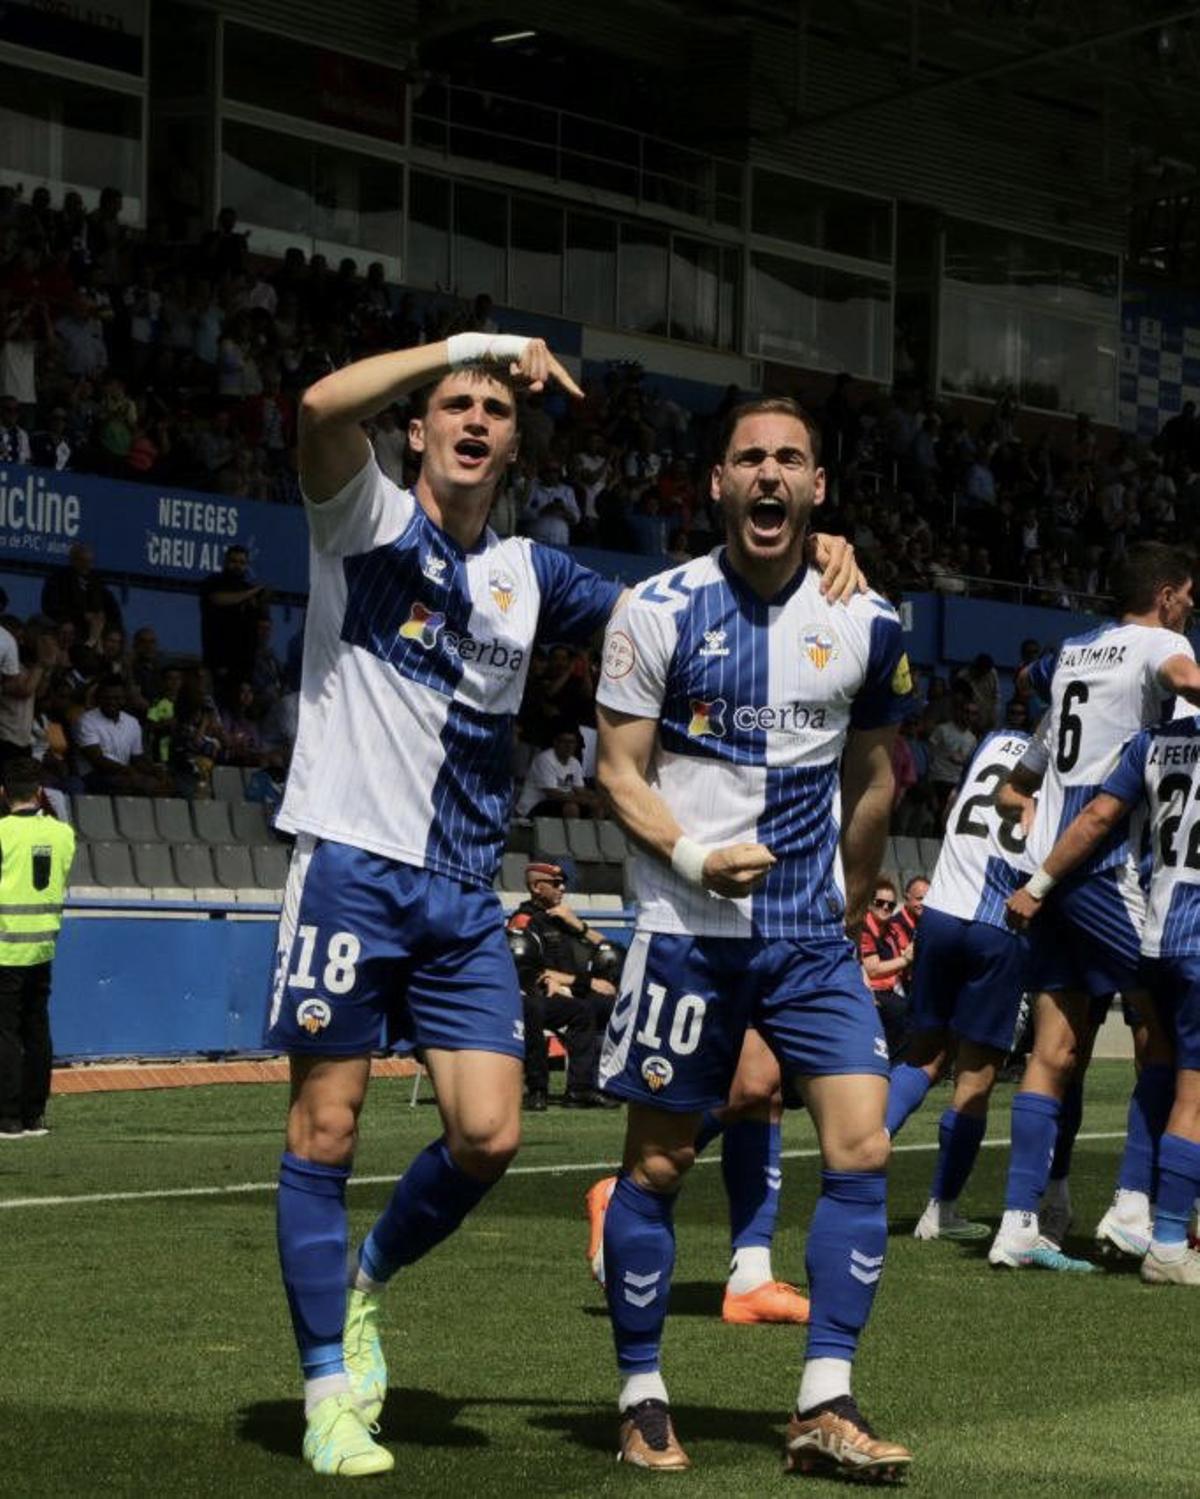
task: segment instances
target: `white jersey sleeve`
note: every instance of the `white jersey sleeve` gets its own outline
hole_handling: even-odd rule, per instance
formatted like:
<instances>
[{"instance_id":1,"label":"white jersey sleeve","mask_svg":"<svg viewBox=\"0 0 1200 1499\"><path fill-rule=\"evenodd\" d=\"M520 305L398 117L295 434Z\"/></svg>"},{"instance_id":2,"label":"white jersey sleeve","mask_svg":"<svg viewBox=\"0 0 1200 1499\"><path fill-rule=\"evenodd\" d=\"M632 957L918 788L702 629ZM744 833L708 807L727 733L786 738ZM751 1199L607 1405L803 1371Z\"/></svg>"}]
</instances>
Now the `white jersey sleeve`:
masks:
<instances>
[{"instance_id":1,"label":"white jersey sleeve","mask_svg":"<svg viewBox=\"0 0 1200 1499\"><path fill-rule=\"evenodd\" d=\"M313 547L319 554L345 556L366 552L375 546L384 545L400 536L411 520L416 506L411 493L402 490L382 472L372 451L363 467L331 498L317 504L304 497Z\"/></svg>"},{"instance_id":2,"label":"white jersey sleeve","mask_svg":"<svg viewBox=\"0 0 1200 1499\"><path fill-rule=\"evenodd\" d=\"M644 602L634 595L615 614L606 631L602 668L596 696L599 704L631 716L658 719L664 700L669 670L678 635L675 616L667 609Z\"/></svg>"}]
</instances>

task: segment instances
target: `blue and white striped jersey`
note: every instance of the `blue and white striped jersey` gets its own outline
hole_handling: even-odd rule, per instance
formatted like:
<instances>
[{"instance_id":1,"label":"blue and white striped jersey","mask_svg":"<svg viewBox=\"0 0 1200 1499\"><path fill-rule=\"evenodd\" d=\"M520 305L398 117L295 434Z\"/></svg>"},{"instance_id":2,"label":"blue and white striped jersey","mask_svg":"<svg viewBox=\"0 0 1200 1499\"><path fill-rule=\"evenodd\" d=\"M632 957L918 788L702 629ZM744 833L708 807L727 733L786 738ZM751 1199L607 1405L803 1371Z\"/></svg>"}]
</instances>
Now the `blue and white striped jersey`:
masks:
<instances>
[{"instance_id":1,"label":"blue and white striped jersey","mask_svg":"<svg viewBox=\"0 0 1200 1499\"><path fill-rule=\"evenodd\" d=\"M619 712L659 720L658 743L649 777L688 835L714 847L743 841L764 843L779 860L758 892L738 901L723 899L689 884L659 859L641 856L635 866L640 929L701 935L825 938L843 933L844 889L839 852L840 813L839 764L848 729L881 727L899 721L908 706L911 686L897 614L877 595L858 596L848 605L832 605L820 594L818 572L808 568L776 598L766 603L733 572L722 548L642 584L609 624L598 702Z\"/></svg>"},{"instance_id":2,"label":"blue and white striped jersey","mask_svg":"<svg viewBox=\"0 0 1200 1499\"><path fill-rule=\"evenodd\" d=\"M925 902L926 906L958 918L1004 928L1006 898L1033 872L1025 851L1025 837L1019 825L1002 819L994 806L996 791L1026 754L1032 736L1019 730L996 730L983 738L966 770L948 819L942 844Z\"/></svg>"},{"instance_id":3,"label":"blue and white striped jersey","mask_svg":"<svg viewBox=\"0 0 1200 1499\"><path fill-rule=\"evenodd\" d=\"M1195 657L1185 636L1158 626L1113 623L1064 642L1053 659L1044 657L1029 673L1033 691L1051 703L1048 733L1050 756L1028 845L1034 868L1044 860L1060 834L1098 790L1115 767L1126 740L1141 729L1171 716L1174 696L1159 681L1158 670L1171 656ZM1125 824L1076 872L1075 879L1137 860L1137 838Z\"/></svg>"},{"instance_id":4,"label":"blue and white striped jersey","mask_svg":"<svg viewBox=\"0 0 1200 1499\"><path fill-rule=\"evenodd\" d=\"M521 701L535 632L557 640L585 640L606 621L621 590L557 551L518 537L499 540L489 529L469 553L432 522L413 496L384 477L373 458L331 501L309 506L311 588L305 635L298 734L278 825L288 832L306 832L472 883L490 887L502 852L512 796L511 723Z\"/></svg>"},{"instance_id":5,"label":"blue and white striped jersey","mask_svg":"<svg viewBox=\"0 0 1200 1499\"><path fill-rule=\"evenodd\" d=\"M1194 716L1142 730L1126 744L1119 762L1101 789L1133 807L1147 808L1152 861L1147 913L1141 951L1148 956L1200 956L1200 717Z\"/></svg>"}]
</instances>

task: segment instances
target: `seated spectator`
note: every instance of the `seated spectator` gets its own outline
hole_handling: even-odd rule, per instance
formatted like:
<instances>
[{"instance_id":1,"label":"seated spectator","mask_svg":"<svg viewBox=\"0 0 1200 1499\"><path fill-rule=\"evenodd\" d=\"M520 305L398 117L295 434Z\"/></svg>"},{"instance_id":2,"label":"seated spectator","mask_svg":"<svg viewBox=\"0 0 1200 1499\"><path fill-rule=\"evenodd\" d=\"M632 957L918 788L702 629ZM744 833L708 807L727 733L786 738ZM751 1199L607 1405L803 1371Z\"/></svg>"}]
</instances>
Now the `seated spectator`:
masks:
<instances>
[{"instance_id":1,"label":"seated spectator","mask_svg":"<svg viewBox=\"0 0 1200 1499\"><path fill-rule=\"evenodd\" d=\"M977 728L980 733L986 733L996 726L999 710L999 680L992 657L986 653L980 653L971 664L961 669L955 676L955 689L965 691L974 702L977 710Z\"/></svg>"},{"instance_id":2,"label":"seated spectator","mask_svg":"<svg viewBox=\"0 0 1200 1499\"><path fill-rule=\"evenodd\" d=\"M585 784L582 765L577 756L578 737L574 728L557 733L551 746L534 757L516 806L517 815L523 817L552 816L574 819L587 816L601 817L605 814L603 798Z\"/></svg>"},{"instance_id":3,"label":"seated spectator","mask_svg":"<svg viewBox=\"0 0 1200 1499\"><path fill-rule=\"evenodd\" d=\"M123 628L120 608L113 593L104 584L94 569L94 552L88 543L77 542L69 549L67 566L51 570L44 583L41 598L41 612L57 622L71 622L74 632L74 642L62 642L69 649L72 643L99 644L105 626Z\"/></svg>"},{"instance_id":4,"label":"seated spectator","mask_svg":"<svg viewBox=\"0 0 1200 1499\"><path fill-rule=\"evenodd\" d=\"M134 633L128 667L128 680L131 687L131 703L135 694L148 707L153 703L158 695L162 669L156 632L152 626L145 625L138 628ZM145 708L134 711L146 712Z\"/></svg>"},{"instance_id":5,"label":"seated spectator","mask_svg":"<svg viewBox=\"0 0 1200 1499\"><path fill-rule=\"evenodd\" d=\"M258 723L254 718L255 696L253 685L247 681L242 681L233 687L229 700L219 713L224 740L221 758L223 763L246 767L256 767L264 762L265 750Z\"/></svg>"},{"instance_id":6,"label":"seated spectator","mask_svg":"<svg viewBox=\"0 0 1200 1499\"><path fill-rule=\"evenodd\" d=\"M144 753L142 728L133 716L124 711L125 690L119 681L105 681L98 687L97 706L83 713L76 723L74 733L79 771L88 794L136 795L155 796L170 795L172 788L164 767L157 765Z\"/></svg>"},{"instance_id":7,"label":"seated spectator","mask_svg":"<svg viewBox=\"0 0 1200 1499\"><path fill-rule=\"evenodd\" d=\"M975 730L978 719L978 709L972 696L956 687L952 697L952 714L950 720L935 727L929 737L930 764L929 778L936 794L940 811L944 811L951 795L956 789L978 742Z\"/></svg>"},{"instance_id":8,"label":"seated spectator","mask_svg":"<svg viewBox=\"0 0 1200 1499\"><path fill-rule=\"evenodd\" d=\"M900 1051L907 1005L903 989L914 958L911 927L898 912L897 887L889 877L881 876L876 882L872 902L864 920L859 947L864 976L874 995L888 1042L889 1054L894 1062Z\"/></svg>"},{"instance_id":9,"label":"seated spectator","mask_svg":"<svg viewBox=\"0 0 1200 1499\"><path fill-rule=\"evenodd\" d=\"M21 423L19 404L15 396L5 393L0 396L0 464L30 464L33 459L29 434Z\"/></svg>"},{"instance_id":10,"label":"seated spectator","mask_svg":"<svg viewBox=\"0 0 1200 1499\"><path fill-rule=\"evenodd\" d=\"M570 542L570 528L580 521L580 513L573 486L563 478L561 462L549 458L542 464L537 478L530 489L522 519L527 533L533 539L544 544L566 547Z\"/></svg>"},{"instance_id":11,"label":"seated spectator","mask_svg":"<svg viewBox=\"0 0 1200 1499\"><path fill-rule=\"evenodd\" d=\"M176 724L176 707L183 684L183 672L178 666L166 667L161 676L161 689L158 695L152 698L146 714L150 758L157 764L171 766L174 757L173 740Z\"/></svg>"},{"instance_id":12,"label":"seated spectator","mask_svg":"<svg viewBox=\"0 0 1200 1499\"><path fill-rule=\"evenodd\" d=\"M35 466L63 472L71 467L74 450L67 434L67 410L60 406L52 409L45 427L33 432L30 438L31 453L30 462Z\"/></svg>"}]
</instances>

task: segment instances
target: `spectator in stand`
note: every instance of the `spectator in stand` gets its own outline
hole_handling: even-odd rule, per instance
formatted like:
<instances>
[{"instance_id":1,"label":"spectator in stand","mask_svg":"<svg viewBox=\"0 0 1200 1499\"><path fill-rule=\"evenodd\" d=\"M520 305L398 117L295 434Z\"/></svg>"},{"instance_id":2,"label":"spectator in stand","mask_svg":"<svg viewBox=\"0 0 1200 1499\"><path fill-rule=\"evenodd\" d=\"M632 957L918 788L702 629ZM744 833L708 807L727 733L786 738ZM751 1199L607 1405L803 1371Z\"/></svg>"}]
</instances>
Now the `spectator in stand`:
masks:
<instances>
[{"instance_id":1,"label":"spectator in stand","mask_svg":"<svg viewBox=\"0 0 1200 1499\"><path fill-rule=\"evenodd\" d=\"M54 635L47 631L30 631L28 637L14 620L12 630L0 624L0 762L19 756L28 756L31 751L37 696L61 660ZM7 609L7 594L0 588L0 613Z\"/></svg>"},{"instance_id":2,"label":"spectator in stand","mask_svg":"<svg viewBox=\"0 0 1200 1499\"><path fill-rule=\"evenodd\" d=\"M221 762L242 767L256 767L264 763L265 747L256 716L255 692L251 681L242 681L235 684L225 705L219 712L224 741Z\"/></svg>"},{"instance_id":3,"label":"spectator in stand","mask_svg":"<svg viewBox=\"0 0 1200 1499\"><path fill-rule=\"evenodd\" d=\"M975 729L979 713L972 695L956 687L952 695L952 712L950 720L935 727L929 737L930 762L929 779L935 794L939 811L944 811L951 795L955 791L978 742Z\"/></svg>"},{"instance_id":4,"label":"spectator in stand","mask_svg":"<svg viewBox=\"0 0 1200 1499\"><path fill-rule=\"evenodd\" d=\"M170 794L173 788L164 767L155 764L144 752L142 729L136 718L124 711L125 691L120 681L101 682L96 695L97 705L83 713L74 726L74 740L77 752L78 770L88 794L161 796Z\"/></svg>"},{"instance_id":5,"label":"spectator in stand","mask_svg":"<svg viewBox=\"0 0 1200 1499\"><path fill-rule=\"evenodd\" d=\"M897 887L889 876L881 876L876 882L873 899L865 917L859 941L859 950L865 979L873 993L883 1026L891 1060L895 1062L903 1046L907 1010L904 983L911 968L914 956L909 924L897 916Z\"/></svg>"},{"instance_id":6,"label":"spectator in stand","mask_svg":"<svg viewBox=\"0 0 1200 1499\"><path fill-rule=\"evenodd\" d=\"M63 472L72 466L73 449L67 433L67 410L60 406L52 409L44 429L33 432L30 438L31 456L29 461L35 466Z\"/></svg>"},{"instance_id":7,"label":"spectator in stand","mask_svg":"<svg viewBox=\"0 0 1200 1499\"><path fill-rule=\"evenodd\" d=\"M212 769L222 756L225 746L224 731L213 695L211 675L203 667L185 672L183 683L175 703L174 722L171 738L171 769L177 794L187 797L205 797L211 794Z\"/></svg>"},{"instance_id":8,"label":"spectator in stand","mask_svg":"<svg viewBox=\"0 0 1200 1499\"><path fill-rule=\"evenodd\" d=\"M965 691L974 702L977 712L976 728L981 735L990 731L996 725L999 714L999 680L993 659L988 653L980 653L973 662L961 669L955 676L955 689Z\"/></svg>"},{"instance_id":9,"label":"spectator in stand","mask_svg":"<svg viewBox=\"0 0 1200 1499\"><path fill-rule=\"evenodd\" d=\"M563 729L556 734L551 746L534 756L516 807L517 815L523 817L555 816L570 819L585 817L602 817L606 814L603 798L586 785L582 765L578 757L578 735L574 729Z\"/></svg>"},{"instance_id":10,"label":"spectator in stand","mask_svg":"<svg viewBox=\"0 0 1200 1499\"><path fill-rule=\"evenodd\" d=\"M377 463L384 475L399 487L405 487L405 464L407 448L406 431L401 427L395 406L387 406L375 419L371 436Z\"/></svg>"},{"instance_id":11,"label":"spectator in stand","mask_svg":"<svg viewBox=\"0 0 1200 1499\"><path fill-rule=\"evenodd\" d=\"M583 448L574 454L571 466L571 476L582 499L582 512L585 520L594 524L598 518L597 507L598 498L611 482L613 466L611 454L600 431L593 429L587 433Z\"/></svg>"},{"instance_id":12,"label":"spectator in stand","mask_svg":"<svg viewBox=\"0 0 1200 1499\"><path fill-rule=\"evenodd\" d=\"M39 297L20 297L9 287L0 287L0 390L16 400L23 423L29 425L34 421L38 396L36 374L38 354L54 337L47 303Z\"/></svg>"},{"instance_id":13,"label":"spectator in stand","mask_svg":"<svg viewBox=\"0 0 1200 1499\"><path fill-rule=\"evenodd\" d=\"M174 759L173 738L176 727L176 708L183 684L183 671L177 666L171 666L164 669L161 675L161 686L159 694L151 700L151 704L146 714L146 722L149 739L149 756L156 765L171 766Z\"/></svg>"},{"instance_id":14,"label":"spectator in stand","mask_svg":"<svg viewBox=\"0 0 1200 1499\"><path fill-rule=\"evenodd\" d=\"M282 391L280 373L276 365L271 364L264 368L261 393L247 397L242 414L244 435L251 446L261 451L271 473L283 467L287 451L296 441L296 406L294 398Z\"/></svg>"},{"instance_id":15,"label":"spectator in stand","mask_svg":"<svg viewBox=\"0 0 1200 1499\"><path fill-rule=\"evenodd\" d=\"M259 620L269 602L265 585L253 581L246 547L236 544L226 549L223 570L205 579L200 589L202 659L218 690L228 683L252 680L259 641Z\"/></svg>"},{"instance_id":16,"label":"spectator in stand","mask_svg":"<svg viewBox=\"0 0 1200 1499\"><path fill-rule=\"evenodd\" d=\"M526 532L531 538L544 544L566 547L570 544L570 528L580 521L580 513L573 486L564 480L561 463L556 459L549 459L541 465L537 479L531 487L522 518Z\"/></svg>"},{"instance_id":17,"label":"spectator in stand","mask_svg":"<svg viewBox=\"0 0 1200 1499\"><path fill-rule=\"evenodd\" d=\"M41 612L57 622L70 622L74 632L74 642L98 646L106 625L123 630L121 610L114 595L94 570L94 553L88 543L76 542L69 549L67 566L52 570L44 582L41 597Z\"/></svg>"},{"instance_id":18,"label":"spectator in stand","mask_svg":"<svg viewBox=\"0 0 1200 1499\"><path fill-rule=\"evenodd\" d=\"M0 398L0 463L11 464L30 464L32 456L30 436L21 423L19 403L15 395L4 393Z\"/></svg>"},{"instance_id":19,"label":"spectator in stand","mask_svg":"<svg viewBox=\"0 0 1200 1499\"><path fill-rule=\"evenodd\" d=\"M54 332L60 349L65 370L72 377L93 379L101 375L108 366L108 354L102 322L97 312L97 303L86 298L81 291L55 321Z\"/></svg>"}]
</instances>

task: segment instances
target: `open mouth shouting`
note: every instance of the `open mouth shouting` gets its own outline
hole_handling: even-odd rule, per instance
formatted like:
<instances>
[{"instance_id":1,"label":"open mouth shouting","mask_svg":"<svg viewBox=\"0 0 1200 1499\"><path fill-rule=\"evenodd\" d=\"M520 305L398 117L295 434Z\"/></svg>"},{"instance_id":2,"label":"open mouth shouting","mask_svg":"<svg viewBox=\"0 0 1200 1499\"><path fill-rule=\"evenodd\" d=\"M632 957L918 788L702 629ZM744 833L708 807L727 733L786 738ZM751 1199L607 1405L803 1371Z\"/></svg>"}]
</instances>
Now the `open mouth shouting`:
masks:
<instances>
[{"instance_id":1,"label":"open mouth shouting","mask_svg":"<svg viewBox=\"0 0 1200 1499\"><path fill-rule=\"evenodd\" d=\"M770 545L779 539L785 528L788 516L787 506L781 499L773 495L761 496L752 503L748 512L748 526L751 538L759 544Z\"/></svg>"},{"instance_id":2,"label":"open mouth shouting","mask_svg":"<svg viewBox=\"0 0 1200 1499\"><path fill-rule=\"evenodd\" d=\"M465 467L476 468L483 466L488 460L491 450L487 442L479 438L464 437L454 444L454 452L460 463Z\"/></svg>"}]
</instances>

